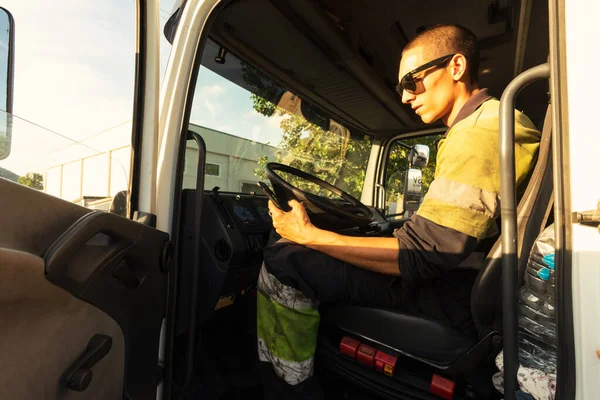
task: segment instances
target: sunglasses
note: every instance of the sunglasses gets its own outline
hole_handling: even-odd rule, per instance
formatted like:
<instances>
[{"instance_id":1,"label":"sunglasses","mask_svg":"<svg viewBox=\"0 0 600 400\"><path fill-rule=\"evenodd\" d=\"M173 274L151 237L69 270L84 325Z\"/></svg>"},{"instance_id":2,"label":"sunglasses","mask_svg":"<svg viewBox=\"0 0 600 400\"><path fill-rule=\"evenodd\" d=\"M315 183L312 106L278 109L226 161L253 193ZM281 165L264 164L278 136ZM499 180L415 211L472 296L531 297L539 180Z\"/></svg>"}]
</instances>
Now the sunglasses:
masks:
<instances>
[{"instance_id":1,"label":"sunglasses","mask_svg":"<svg viewBox=\"0 0 600 400\"><path fill-rule=\"evenodd\" d=\"M434 67L439 67L443 65L449 61L455 54L449 54L442 57L433 60L411 71L403 76L396 88L397 92L402 96L403 91L407 91L409 93L414 94L417 88L416 85L420 79L415 79L414 75Z\"/></svg>"}]
</instances>

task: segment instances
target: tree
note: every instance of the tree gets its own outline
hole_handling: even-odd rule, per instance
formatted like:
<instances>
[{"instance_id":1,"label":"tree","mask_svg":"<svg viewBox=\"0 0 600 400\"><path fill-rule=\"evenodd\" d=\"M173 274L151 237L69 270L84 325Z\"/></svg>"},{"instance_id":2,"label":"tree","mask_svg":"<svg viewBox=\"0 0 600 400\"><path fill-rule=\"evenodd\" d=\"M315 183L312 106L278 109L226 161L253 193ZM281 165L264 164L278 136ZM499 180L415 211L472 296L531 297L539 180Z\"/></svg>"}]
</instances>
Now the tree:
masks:
<instances>
[{"instance_id":1,"label":"tree","mask_svg":"<svg viewBox=\"0 0 600 400\"><path fill-rule=\"evenodd\" d=\"M386 192L386 213L387 207L391 202L401 202L404 194L404 181L406 178L406 172L408 168L408 158L410 150L398 144L393 144L390 153L387 167L386 168L386 182L385 186ZM436 165L435 161L437 156L437 144L443 135L431 135L429 136L400 140L404 144L410 146L417 144L423 144L428 146L430 150L430 161L426 167L420 168L422 172L422 187L421 191L423 196L427 193L430 185L434 178Z\"/></svg>"},{"instance_id":2,"label":"tree","mask_svg":"<svg viewBox=\"0 0 600 400\"><path fill-rule=\"evenodd\" d=\"M18 178L17 182L20 184L39 190L43 190L43 177L41 174L37 173L32 173L30 172L25 175Z\"/></svg>"},{"instance_id":3,"label":"tree","mask_svg":"<svg viewBox=\"0 0 600 400\"><path fill-rule=\"evenodd\" d=\"M351 135L349 130L333 122L334 129L327 131L307 120L301 113L288 111L275 105L287 91L283 88L249 65L243 63L243 77L252 92L250 96L255 111L267 117L277 116L283 117L280 124L283 134L275 160L269 160L267 156L260 157L258 161L259 167L254 170L255 176L265 179L264 166L271 161L282 162L315 176L336 186L357 198L361 197L372 140L369 136L361 136ZM398 151L392 151L387 170L400 171L408 169L408 150L398 147ZM332 193L323 191L315 185L296 177L290 177L280 174L297 188L328 197L334 197ZM430 160L435 160L437 149L436 141L440 136L411 139L402 141L409 145L420 143L429 145L431 152ZM431 162L429 166L423 169L423 194L427 190L435 172L435 162ZM396 188L404 186L398 183L402 174L396 174L396 180L388 180L388 184Z\"/></svg>"},{"instance_id":4,"label":"tree","mask_svg":"<svg viewBox=\"0 0 600 400\"><path fill-rule=\"evenodd\" d=\"M255 169L255 175L262 179L266 178L264 167L268 162L273 161L284 163L313 175L338 187L356 197L360 197L364 180L364 175L372 140L368 136L353 137L348 130L334 122L334 127L327 131L314 123L309 122L298 110L290 111L275 105L285 95L292 95L279 85L249 65L243 64L243 77L251 92L250 96L255 111L267 117L277 116L282 117L280 124L282 137L275 160L271 160L265 155L258 160L259 167ZM328 197L336 197L333 193L321 190L318 186L296 177L284 176L290 183L303 190ZM314 120L326 121L322 113Z\"/></svg>"},{"instance_id":5,"label":"tree","mask_svg":"<svg viewBox=\"0 0 600 400\"><path fill-rule=\"evenodd\" d=\"M361 137L357 138L338 134L327 131L309 122L301 116L293 114L285 110L267 104L261 99L255 99L255 110L265 115L273 110L272 115L284 117L280 124L283 134L275 160L269 160L267 156L263 156L258 160L259 168L255 169L255 175L265 179L264 166L271 161L282 162L315 176L334 185L356 197L360 197L364 181L366 165L371 145L371 139L367 137ZM300 189L327 197L336 197L333 193L323 190L318 186L297 177L284 176L285 179Z\"/></svg>"}]
</instances>

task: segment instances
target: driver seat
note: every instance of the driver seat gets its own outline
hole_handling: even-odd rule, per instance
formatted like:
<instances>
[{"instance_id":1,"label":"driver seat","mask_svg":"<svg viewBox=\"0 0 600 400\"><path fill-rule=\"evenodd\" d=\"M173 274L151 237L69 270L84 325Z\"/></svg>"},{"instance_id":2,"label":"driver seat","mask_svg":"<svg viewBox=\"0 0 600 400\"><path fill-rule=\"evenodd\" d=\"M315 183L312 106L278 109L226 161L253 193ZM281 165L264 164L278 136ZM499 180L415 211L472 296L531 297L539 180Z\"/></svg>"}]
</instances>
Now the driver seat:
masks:
<instances>
[{"instance_id":1,"label":"driver seat","mask_svg":"<svg viewBox=\"0 0 600 400\"><path fill-rule=\"evenodd\" d=\"M447 376L457 378L468 376L491 357L495 356L502 348L502 302L501 279L502 262L501 239L498 238L483 263L471 291L471 313L479 334L478 342L462 333L435 320L422 316L408 314L398 310L366 307L353 305L332 305L321 310L322 323L386 346L405 356L418 360L443 372ZM544 228L552 208L553 187L552 178L551 135L552 118L550 104L544 122L537 161L517 209L517 220L519 285L521 285L527 261L535 240Z\"/></svg>"}]
</instances>

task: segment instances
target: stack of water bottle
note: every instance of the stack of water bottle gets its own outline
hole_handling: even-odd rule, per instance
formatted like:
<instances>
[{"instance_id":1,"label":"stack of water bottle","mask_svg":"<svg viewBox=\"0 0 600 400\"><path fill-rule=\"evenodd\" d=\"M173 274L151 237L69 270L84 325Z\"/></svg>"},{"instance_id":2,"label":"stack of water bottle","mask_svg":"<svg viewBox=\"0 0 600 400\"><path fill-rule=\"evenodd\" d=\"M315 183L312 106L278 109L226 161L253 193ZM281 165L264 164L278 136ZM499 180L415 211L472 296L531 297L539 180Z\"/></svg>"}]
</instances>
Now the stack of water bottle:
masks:
<instances>
[{"instance_id":1,"label":"stack of water bottle","mask_svg":"<svg viewBox=\"0 0 600 400\"><path fill-rule=\"evenodd\" d=\"M552 225L543 231L534 244L525 272L524 285L521 289L519 295L519 358L522 366L532 368L551 373L556 372L557 352L555 307L554 244L554 227Z\"/></svg>"}]
</instances>

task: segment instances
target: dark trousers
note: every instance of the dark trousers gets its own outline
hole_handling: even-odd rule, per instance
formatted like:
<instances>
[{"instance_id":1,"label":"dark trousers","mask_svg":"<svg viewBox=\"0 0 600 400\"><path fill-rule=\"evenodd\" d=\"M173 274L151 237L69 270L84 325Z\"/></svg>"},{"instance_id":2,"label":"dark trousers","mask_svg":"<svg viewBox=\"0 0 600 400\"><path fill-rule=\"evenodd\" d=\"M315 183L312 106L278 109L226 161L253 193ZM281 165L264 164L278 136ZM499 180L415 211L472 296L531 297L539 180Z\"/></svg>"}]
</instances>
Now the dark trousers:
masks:
<instances>
[{"instance_id":1,"label":"dark trousers","mask_svg":"<svg viewBox=\"0 0 600 400\"><path fill-rule=\"evenodd\" d=\"M261 356L261 371L266 399L318 399L324 397L316 378L312 374L314 355L317 340L318 316L317 307L325 303L349 303L380 307L398 307L404 302L401 278L371 272L288 241L281 240L265 249L263 270L259 282L258 320L259 352Z\"/></svg>"}]
</instances>

